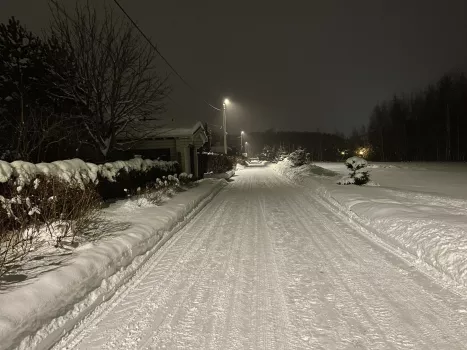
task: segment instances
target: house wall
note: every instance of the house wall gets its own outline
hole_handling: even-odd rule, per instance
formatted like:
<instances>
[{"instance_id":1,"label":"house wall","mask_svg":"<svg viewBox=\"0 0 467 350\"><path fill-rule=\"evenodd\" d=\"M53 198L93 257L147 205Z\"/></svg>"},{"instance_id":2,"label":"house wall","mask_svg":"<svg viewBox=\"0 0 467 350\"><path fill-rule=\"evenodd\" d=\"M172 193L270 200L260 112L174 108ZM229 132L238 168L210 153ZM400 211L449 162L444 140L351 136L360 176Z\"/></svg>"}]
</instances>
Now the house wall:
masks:
<instances>
[{"instance_id":1,"label":"house wall","mask_svg":"<svg viewBox=\"0 0 467 350\"><path fill-rule=\"evenodd\" d=\"M194 156L194 164L195 170L193 175L198 176L198 156L196 150L202 147L205 141L201 133L205 132L200 128L195 134L191 136L150 140L144 140L139 142L132 148L132 152L136 153L140 150L170 149L170 156L172 161L178 161L181 166L183 172L191 173L190 164L190 145L194 145L195 149Z\"/></svg>"},{"instance_id":2,"label":"house wall","mask_svg":"<svg viewBox=\"0 0 467 350\"><path fill-rule=\"evenodd\" d=\"M189 146L192 142L191 143L191 138L178 138L180 139L176 139L176 147L175 151L179 154L180 158L179 161L183 171L187 173L191 173L190 167L189 150Z\"/></svg>"}]
</instances>

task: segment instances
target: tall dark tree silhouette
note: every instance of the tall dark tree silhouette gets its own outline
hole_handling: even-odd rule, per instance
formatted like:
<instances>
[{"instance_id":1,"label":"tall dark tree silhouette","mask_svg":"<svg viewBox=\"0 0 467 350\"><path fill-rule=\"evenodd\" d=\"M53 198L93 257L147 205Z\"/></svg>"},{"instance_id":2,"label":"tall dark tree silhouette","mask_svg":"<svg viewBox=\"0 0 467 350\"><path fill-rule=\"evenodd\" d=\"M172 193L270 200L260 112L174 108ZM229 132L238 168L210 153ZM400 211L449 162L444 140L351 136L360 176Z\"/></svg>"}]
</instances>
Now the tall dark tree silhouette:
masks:
<instances>
[{"instance_id":1,"label":"tall dark tree silhouette","mask_svg":"<svg viewBox=\"0 0 467 350\"><path fill-rule=\"evenodd\" d=\"M51 68L49 60L51 51L47 44L37 36L28 31L17 19L11 18L7 24L0 24L0 155L2 159L11 160L18 160L39 161L48 147L66 138L69 134L67 125L61 115L57 114L56 106L60 104L50 95L50 76Z\"/></svg>"},{"instance_id":2,"label":"tall dark tree silhouette","mask_svg":"<svg viewBox=\"0 0 467 350\"><path fill-rule=\"evenodd\" d=\"M142 137L145 131L141 121L149 117L153 118L165 108L165 100L169 92L166 79L159 76L156 65L156 53L131 24L115 15L107 6L100 15L89 1L85 2L77 1L74 12L70 13L57 1L49 0L53 16L51 35L75 58L74 75L72 79L68 78L60 80L61 98L69 99L84 106L80 116L89 140L104 158L113 150L122 147L122 139L134 141Z\"/></svg>"},{"instance_id":3,"label":"tall dark tree silhouette","mask_svg":"<svg viewBox=\"0 0 467 350\"><path fill-rule=\"evenodd\" d=\"M378 103L373 110L369 120L368 137L373 150L372 154L373 160L392 161L459 161L464 160L467 152L467 101L467 77L462 73L457 74L447 74L440 78L437 83L428 85L424 90L408 95L395 95L391 100Z\"/></svg>"}]
</instances>

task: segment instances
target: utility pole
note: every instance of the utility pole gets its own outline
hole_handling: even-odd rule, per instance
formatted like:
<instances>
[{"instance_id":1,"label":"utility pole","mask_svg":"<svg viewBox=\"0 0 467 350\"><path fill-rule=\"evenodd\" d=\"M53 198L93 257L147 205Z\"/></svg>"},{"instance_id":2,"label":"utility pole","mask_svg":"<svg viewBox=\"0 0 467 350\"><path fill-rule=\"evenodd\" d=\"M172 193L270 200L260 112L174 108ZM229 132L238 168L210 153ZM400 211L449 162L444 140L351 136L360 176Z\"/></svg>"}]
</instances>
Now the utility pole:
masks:
<instances>
[{"instance_id":1,"label":"utility pole","mask_svg":"<svg viewBox=\"0 0 467 350\"><path fill-rule=\"evenodd\" d=\"M224 140L224 152L227 156L227 138L226 121L226 107L228 102L227 98L224 102L223 107L223 122Z\"/></svg>"}]
</instances>

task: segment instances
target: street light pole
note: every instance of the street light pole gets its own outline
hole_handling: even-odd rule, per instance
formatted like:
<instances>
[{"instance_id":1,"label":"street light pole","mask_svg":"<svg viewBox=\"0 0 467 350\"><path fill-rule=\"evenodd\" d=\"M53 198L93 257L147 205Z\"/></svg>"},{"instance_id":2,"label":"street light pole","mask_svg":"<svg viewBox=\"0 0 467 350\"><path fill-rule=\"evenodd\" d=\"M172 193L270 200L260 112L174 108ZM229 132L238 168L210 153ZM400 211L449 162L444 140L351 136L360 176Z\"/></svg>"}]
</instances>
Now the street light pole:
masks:
<instances>
[{"instance_id":1,"label":"street light pole","mask_svg":"<svg viewBox=\"0 0 467 350\"><path fill-rule=\"evenodd\" d=\"M243 139L244 131L241 131L241 144L240 153L244 153L242 152L243 150Z\"/></svg>"},{"instance_id":2,"label":"street light pole","mask_svg":"<svg viewBox=\"0 0 467 350\"><path fill-rule=\"evenodd\" d=\"M226 117L227 119L226 112L226 107L229 102L228 99L226 99L224 100L223 109L223 121L224 139L224 153L227 154L227 138L226 121Z\"/></svg>"}]
</instances>

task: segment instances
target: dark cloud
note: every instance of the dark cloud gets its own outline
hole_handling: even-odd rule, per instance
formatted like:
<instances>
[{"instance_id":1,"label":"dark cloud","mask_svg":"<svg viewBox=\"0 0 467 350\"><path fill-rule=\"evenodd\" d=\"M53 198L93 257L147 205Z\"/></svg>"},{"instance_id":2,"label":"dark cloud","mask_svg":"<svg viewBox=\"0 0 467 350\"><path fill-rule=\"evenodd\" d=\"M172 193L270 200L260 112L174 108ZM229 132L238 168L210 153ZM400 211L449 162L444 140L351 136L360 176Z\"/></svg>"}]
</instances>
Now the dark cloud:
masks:
<instances>
[{"instance_id":1,"label":"dark cloud","mask_svg":"<svg viewBox=\"0 0 467 350\"><path fill-rule=\"evenodd\" d=\"M412 91L436 79L444 72L464 67L467 60L467 4L466 0L360 1L212 1L149 1L121 0L122 4L137 21L184 77L193 84L203 97L194 94L173 77L174 92L169 114L179 124L190 123L196 120L208 120L214 124L221 124L220 114L203 105L202 98L220 106L223 96L228 96L236 105L229 112L229 125L231 130L258 130L272 128L294 130L339 130L348 132L352 127L365 123L374 104L378 101L389 97L393 92ZM0 5L0 20L4 21L13 14L35 31L48 23L47 0L1 0ZM70 0L62 2L72 4Z\"/></svg>"}]
</instances>

